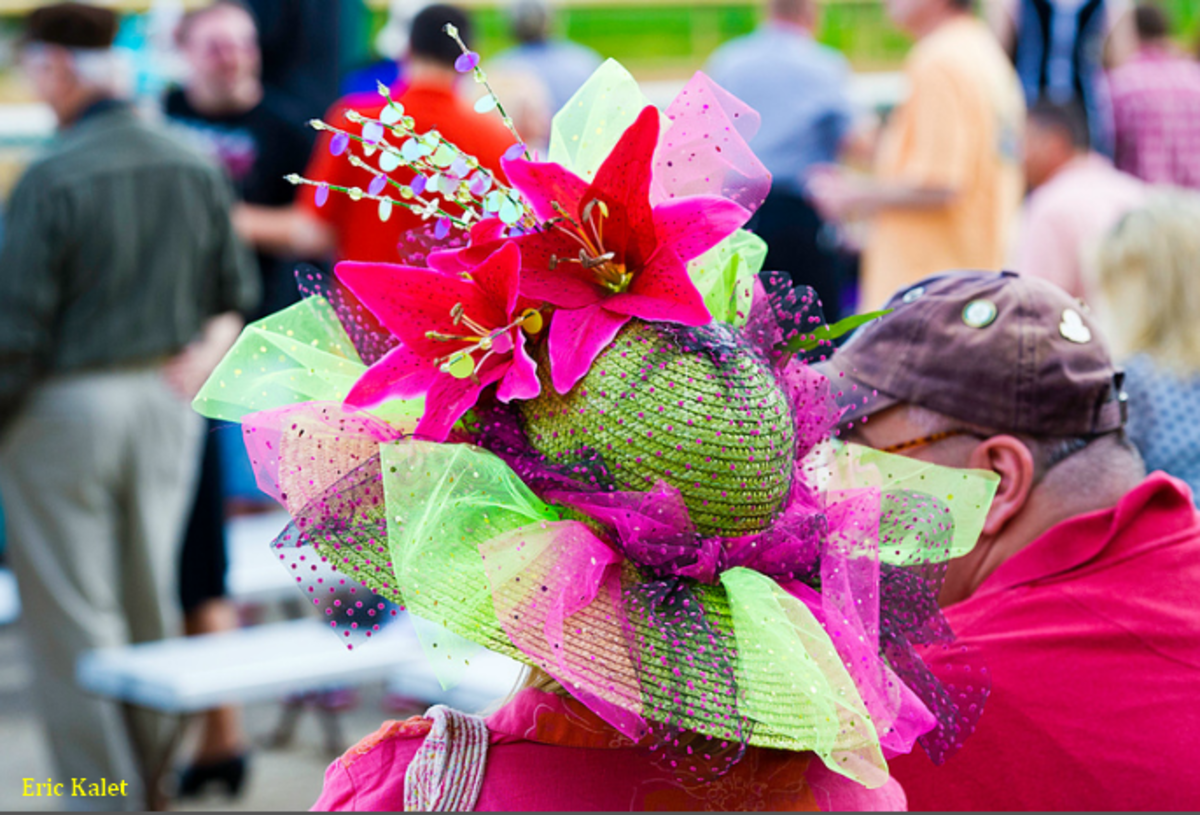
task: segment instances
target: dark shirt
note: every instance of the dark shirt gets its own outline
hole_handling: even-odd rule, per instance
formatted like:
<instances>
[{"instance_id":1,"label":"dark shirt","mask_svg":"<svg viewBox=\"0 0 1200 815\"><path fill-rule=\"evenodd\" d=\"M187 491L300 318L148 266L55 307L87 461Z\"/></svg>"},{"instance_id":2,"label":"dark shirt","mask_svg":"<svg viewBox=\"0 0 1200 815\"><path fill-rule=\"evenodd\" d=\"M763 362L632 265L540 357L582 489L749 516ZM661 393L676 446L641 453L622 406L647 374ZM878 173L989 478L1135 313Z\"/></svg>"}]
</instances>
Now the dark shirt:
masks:
<instances>
[{"instance_id":1,"label":"dark shirt","mask_svg":"<svg viewBox=\"0 0 1200 815\"><path fill-rule=\"evenodd\" d=\"M1030 106L1043 99L1060 104L1075 100L1084 107L1089 121L1093 148L1111 157L1111 115L1104 90L1102 57L1108 15L1112 13L1109 0L1018 0L1017 27L1014 49L1014 63Z\"/></svg>"},{"instance_id":2,"label":"dark shirt","mask_svg":"<svg viewBox=\"0 0 1200 815\"><path fill-rule=\"evenodd\" d=\"M0 427L39 378L50 374L149 362L178 352L197 336L207 318L226 311L252 309L259 295L252 255L234 235L229 214L234 195L225 177L195 152L181 146L168 135L142 121L128 105L110 104L91 109L57 138L19 181L9 203L4 243L0 250Z\"/></svg>"},{"instance_id":3,"label":"dark shirt","mask_svg":"<svg viewBox=\"0 0 1200 815\"><path fill-rule=\"evenodd\" d=\"M321 116L338 98L340 68L347 48L366 39L369 12L364 3L332 2L328 0L248 0L257 22L262 59L262 78L265 86L280 96L287 111L301 124L308 119Z\"/></svg>"},{"instance_id":4,"label":"dark shirt","mask_svg":"<svg viewBox=\"0 0 1200 815\"><path fill-rule=\"evenodd\" d=\"M271 207L287 206L295 199L296 188L284 179L289 174L303 172L312 148L315 131L295 124L269 96L247 112L218 116L202 113L193 107L182 90L177 89L167 94L163 108L175 132L180 133L189 144L224 169L232 182L239 199L250 204ZM256 319L284 308L300 299L294 277L295 260L258 252L258 258L264 296L253 315Z\"/></svg>"}]
</instances>

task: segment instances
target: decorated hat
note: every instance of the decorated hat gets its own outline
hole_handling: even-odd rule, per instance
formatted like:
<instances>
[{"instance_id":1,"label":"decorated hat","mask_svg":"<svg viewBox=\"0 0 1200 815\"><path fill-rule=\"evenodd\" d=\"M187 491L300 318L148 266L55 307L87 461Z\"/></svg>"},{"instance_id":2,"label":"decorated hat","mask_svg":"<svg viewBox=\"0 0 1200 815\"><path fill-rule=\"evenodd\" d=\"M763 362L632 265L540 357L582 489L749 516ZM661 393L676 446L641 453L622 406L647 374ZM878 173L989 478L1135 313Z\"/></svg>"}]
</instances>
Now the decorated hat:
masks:
<instances>
[{"instance_id":1,"label":"decorated hat","mask_svg":"<svg viewBox=\"0 0 1200 815\"><path fill-rule=\"evenodd\" d=\"M649 104L628 72L610 60L555 117L548 159L535 158L516 134L499 174L413 121L390 96L378 120L355 116L349 131L318 122L333 150L372 174L368 188L332 188L319 179L291 179L372 204L383 230L396 206L417 211L427 227L400 240L403 263L339 263L334 281L302 273L302 302L248 327L195 402L204 415L239 422L261 487L287 507L294 520L272 546L317 611L349 647L362 647L404 607L442 681L453 682L482 648L497 651L546 672L629 740L689 779L724 773L749 745L815 753L836 771L872 788L887 782L886 757L922 746L942 762L972 729L987 695L987 673L955 641L935 602L946 562L973 546L995 488L995 478L838 443L834 433L842 412L825 378L806 363L829 352L831 338L877 314L827 326L811 291L761 269L766 246L743 227L769 190L769 175L747 146L760 117L699 73L664 112ZM950 648L937 678L924 666L916 647ZM476 55L464 47L458 68L487 85ZM511 123L493 95L478 110Z\"/></svg>"}]
</instances>

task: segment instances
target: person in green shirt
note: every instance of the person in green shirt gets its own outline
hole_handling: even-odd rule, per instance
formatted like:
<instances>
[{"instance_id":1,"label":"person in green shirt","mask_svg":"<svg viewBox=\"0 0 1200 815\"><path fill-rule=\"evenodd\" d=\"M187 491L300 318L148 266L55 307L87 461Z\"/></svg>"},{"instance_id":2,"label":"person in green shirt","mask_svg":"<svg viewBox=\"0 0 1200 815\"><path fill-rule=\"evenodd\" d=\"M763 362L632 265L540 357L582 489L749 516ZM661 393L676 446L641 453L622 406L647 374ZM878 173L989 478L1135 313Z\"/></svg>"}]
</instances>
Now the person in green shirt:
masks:
<instances>
[{"instance_id":1,"label":"person in green shirt","mask_svg":"<svg viewBox=\"0 0 1200 815\"><path fill-rule=\"evenodd\" d=\"M21 47L21 63L35 93L53 109L60 126L58 136L18 182L9 203L0 262L0 494L5 502L12 567L18 581L35 673L35 698L48 728L57 776L130 780L126 806L140 806L139 770L156 757L159 725L151 716L131 727L132 750L115 707L81 693L74 683L75 658L93 648L158 639L175 633L178 546L199 459L200 418L190 410L189 400L241 328L240 313L256 306L259 282L253 257L233 232L229 214L234 195L221 172L140 118L115 90L119 72L111 46L118 22L110 10L65 2L33 11Z\"/></svg>"}]
</instances>

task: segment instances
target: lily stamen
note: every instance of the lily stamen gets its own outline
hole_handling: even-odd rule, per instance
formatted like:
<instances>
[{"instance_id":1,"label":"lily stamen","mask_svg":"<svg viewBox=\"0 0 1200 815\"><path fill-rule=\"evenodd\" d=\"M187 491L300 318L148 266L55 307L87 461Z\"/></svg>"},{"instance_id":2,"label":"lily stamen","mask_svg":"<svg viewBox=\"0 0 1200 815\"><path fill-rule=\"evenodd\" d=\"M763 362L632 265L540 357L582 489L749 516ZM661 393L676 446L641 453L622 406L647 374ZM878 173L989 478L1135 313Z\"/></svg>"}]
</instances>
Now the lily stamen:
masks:
<instances>
[{"instance_id":1,"label":"lily stamen","mask_svg":"<svg viewBox=\"0 0 1200 815\"><path fill-rule=\"evenodd\" d=\"M609 213L607 204L601 198L593 198L585 204L581 213L583 225L572 218L565 208L556 201L551 204L560 217L546 221L544 227L569 237L582 247L577 258L562 258L552 255L549 262L551 272L562 262L577 263L586 271L591 272L596 282L613 293L621 293L627 290L634 276L626 270L624 264L616 263L616 252L603 250L603 224Z\"/></svg>"},{"instance_id":2,"label":"lily stamen","mask_svg":"<svg viewBox=\"0 0 1200 815\"><path fill-rule=\"evenodd\" d=\"M470 343L467 347L459 349L443 357L436 358L434 362L443 372L464 378L468 377L464 360L471 364L470 376L475 378L475 372L495 353L494 348L495 341L517 328L523 329L529 334L538 333L542 327L540 309L527 309L508 325L490 331L471 320L465 314L460 303L450 310L456 325L460 320L470 329L477 332L478 336L465 335L461 336L434 331L427 331L425 337L438 341L456 341ZM484 357L477 361L473 358L476 351L485 351Z\"/></svg>"}]
</instances>

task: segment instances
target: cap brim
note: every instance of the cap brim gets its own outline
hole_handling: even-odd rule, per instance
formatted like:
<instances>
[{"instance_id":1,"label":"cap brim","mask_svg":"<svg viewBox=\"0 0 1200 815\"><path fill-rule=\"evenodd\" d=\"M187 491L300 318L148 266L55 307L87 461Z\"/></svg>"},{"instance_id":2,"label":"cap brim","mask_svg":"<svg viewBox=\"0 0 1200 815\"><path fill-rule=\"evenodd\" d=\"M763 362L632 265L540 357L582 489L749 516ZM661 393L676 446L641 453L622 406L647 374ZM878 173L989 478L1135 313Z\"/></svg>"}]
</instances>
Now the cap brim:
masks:
<instances>
[{"instance_id":1,"label":"cap brim","mask_svg":"<svg viewBox=\"0 0 1200 815\"><path fill-rule=\"evenodd\" d=\"M813 365L814 369L829 379L835 401L844 411L839 421L839 426L844 426L849 423L880 412L901 403L903 400L885 393L859 380L843 365L839 364L839 355L835 352L830 359Z\"/></svg>"}]
</instances>

